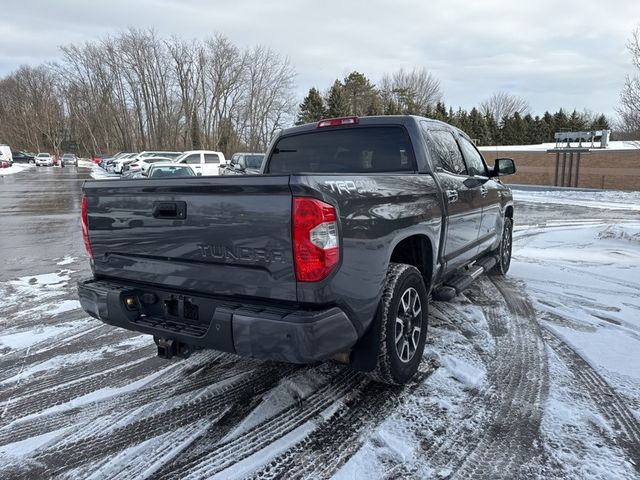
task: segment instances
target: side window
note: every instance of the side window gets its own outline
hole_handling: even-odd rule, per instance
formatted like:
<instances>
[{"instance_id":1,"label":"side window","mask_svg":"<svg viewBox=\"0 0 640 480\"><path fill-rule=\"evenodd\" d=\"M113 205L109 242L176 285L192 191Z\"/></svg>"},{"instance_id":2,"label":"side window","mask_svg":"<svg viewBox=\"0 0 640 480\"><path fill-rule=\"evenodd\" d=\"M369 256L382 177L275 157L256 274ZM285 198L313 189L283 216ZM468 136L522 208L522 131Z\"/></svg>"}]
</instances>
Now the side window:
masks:
<instances>
[{"instance_id":1,"label":"side window","mask_svg":"<svg viewBox=\"0 0 640 480\"><path fill-rule=\"evenodd\" d=\"M220 160L219 155L215 154L204 154L205 163L211 164L212 163L220 163Z\"/></svg>"},{"instance_id":2,"label":"side window","mask_svg":"<svg viewBox=\"0 0 640 480\"><path fill-rule=\"evenodd\" d=\"M463 175L468 173L461 153L457 143L452 133L444 130L432 130L427 133L431 141L426 142L430 145L434 158L435 156L436 165L451 173Z\"/></svg>"},{"instance_id":3,"label":"side window","mask_svg":"<svg viewBox=\"0 0 640 480\"><path fill-rule=\"evenodd\" d=\"M460 141L460 145L462 149L467 166L468 171L470 175L487 176L488 174L486 166L480 153L476 149L472 143L463 136L459 136Z\"/></svg>"},{"instance_id":4,"label":"side window","mask_svg":"<svg viewBox=\"0 0 640 480\"><path fill-rule=\"evenodd\" d=\"M246 168L246 164L245 157L243 156L239 156L236 162L237 163L241 166Z\"/></svg>"},{"instance_id":5,"label":"side window","mask_svg":"<svg viewBox=\"0 0 640 480\"><path fill-rule=\"evenodd\" d=\"M191 164L199 164L201 163L200 154L192 154L188 156L182 161L182 163Z\"/></svg>"}]
</instances>

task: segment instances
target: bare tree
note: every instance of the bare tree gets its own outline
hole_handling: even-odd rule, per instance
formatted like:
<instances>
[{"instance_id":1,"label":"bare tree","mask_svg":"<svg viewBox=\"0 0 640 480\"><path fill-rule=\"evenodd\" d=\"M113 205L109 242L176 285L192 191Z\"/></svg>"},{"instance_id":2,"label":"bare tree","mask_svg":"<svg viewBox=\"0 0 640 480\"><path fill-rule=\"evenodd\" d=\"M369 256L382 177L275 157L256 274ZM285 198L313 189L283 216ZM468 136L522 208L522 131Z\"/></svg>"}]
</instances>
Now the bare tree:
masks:
<instances>
[{"instance_id":1,"label":"bare tree","mask_svg":"<svg viewBox=\"0 0 640 480\"><path fill-rule=\"evenodd\" d=\"M407 71L402 69L392 74L385 74L382 79L380 87L383 104L390 113L425 115L430 107L434 107L443 97L439 80L423 67Z\"/></svg>"},{"instance_id":2,"label":"bare tree","mask_svg":"<svg viewBox=\"0 0 640 480\"><path fill-rule=\"evenodd\" d=\"M493 94L481 103L479 109L483 115L490 115L497 123L501 122L503 118L512 116L517 112L520 116L524 116L530 112L530 106L526 99L504 91Z\"/></svg>"},{"instance_id":3,"label":"bare tree","mask_svg":"<svg viewBox=\"0 0 640 480\"><path fill-rule=\"evenodd\" d=\"M631 139L638 140L640 136L640 27L633 32L627 47L632 57L632 62L636 71L636 75L626 75L625 83L620 98L620 102L616 112L619 114L619 123L618 127L622 136Z\"/></svg>"},{"instance_id":4,"label":"bare tree","mask_svg":"<svg viewBox=\"0 0 640 480\"><path fill-rule=\"evenodd\" d=\"M158 149L180 150L201 147L220 149L228 154L241 149L263 150L276 129L292 122L294 69L286 58L265 47L241 49L220 34L204 41L187 41L177 38L163 39L153 30L131 29L95 42L61 47L62 57L60 63L34 67L24 67L0 80L0 138L14 147L35 150L46 148L60 149L66 140L89 154L104 151Z\"/></svg>"}]
</instances>

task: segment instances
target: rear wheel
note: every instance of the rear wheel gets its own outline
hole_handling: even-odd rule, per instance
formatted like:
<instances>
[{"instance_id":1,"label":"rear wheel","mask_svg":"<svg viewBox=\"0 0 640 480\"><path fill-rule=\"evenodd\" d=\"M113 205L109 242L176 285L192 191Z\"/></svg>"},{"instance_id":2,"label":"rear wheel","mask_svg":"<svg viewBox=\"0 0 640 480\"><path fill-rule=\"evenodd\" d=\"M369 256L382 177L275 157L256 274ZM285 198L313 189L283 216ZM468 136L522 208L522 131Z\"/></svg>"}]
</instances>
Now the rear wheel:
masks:
<instances>
[{"instance_id":1,"label":"rear wheel","mask_svg":"<svg viewBox=\"0 0 640 480\"><path fill-rule=\"evenodd\" d=\"M509 269L511 260L512 250L512 232L513 226L512 219L505 216L501 241L496 253L498 257L498 263L487 273L494 275L506 275Z\"/></svg>"},{"instance_id":2,"label":"rear wheel","mask_svg":"<svg viewBox=\"0 0 640 480\"><path fill-rule=\"evenodd\" d=\"M411 379L418 369L424 350L426 338L428 313L427 315L428 298L423 279L419 271L411 265L391 263L389 268L381 302L377 312L381 326L380 342L376 369L368 375L376 381L387 384L405 384Z\"/></svg>"}]
</instances>

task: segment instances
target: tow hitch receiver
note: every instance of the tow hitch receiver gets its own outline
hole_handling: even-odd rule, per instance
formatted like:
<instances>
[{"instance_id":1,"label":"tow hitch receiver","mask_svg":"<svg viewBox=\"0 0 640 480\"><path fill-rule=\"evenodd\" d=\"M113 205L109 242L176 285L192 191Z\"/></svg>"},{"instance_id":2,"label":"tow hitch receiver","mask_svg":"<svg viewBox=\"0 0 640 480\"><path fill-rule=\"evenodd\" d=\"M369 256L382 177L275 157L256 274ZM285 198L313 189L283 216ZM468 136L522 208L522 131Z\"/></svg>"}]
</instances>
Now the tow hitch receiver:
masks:
<instances>
[{"instance_id":1,"label":"tow hitch receiver","mask_svg":"<svg viewBox=\"0 0 640 480\"><path fill-rule=\"evenodd\" d=\"M155 342L157 346L158 356L165 359L170 359L174 356L182 358L188 358L192 352L192 347L190 346L172 339L166 339L154 337Z\"/></svg>"}]
</instances>

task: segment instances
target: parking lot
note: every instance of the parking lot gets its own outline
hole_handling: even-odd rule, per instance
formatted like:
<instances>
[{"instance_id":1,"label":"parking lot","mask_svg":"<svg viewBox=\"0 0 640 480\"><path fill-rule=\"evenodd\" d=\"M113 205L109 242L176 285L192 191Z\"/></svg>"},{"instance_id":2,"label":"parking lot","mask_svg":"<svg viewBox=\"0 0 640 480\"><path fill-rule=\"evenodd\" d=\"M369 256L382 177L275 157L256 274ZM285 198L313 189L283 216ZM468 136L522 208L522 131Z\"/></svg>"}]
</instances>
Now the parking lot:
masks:
<instances>
[{"instance_id":1,"label":"parking lot","mask_svg":"<svg viewBox=\"0 0 640 480\"><path fill-rule=\"evenodd\" d=\"M634 478L640 474L640 249L637 194L609 195L524 193L516 197L513 269L506 279L483 277L453 302L432 302L427 346L418 378L406 387L389 387L371 382L367 377L331 363L303 367L250 360L211 351L198 352L185 361L157 359L152 338L113 328L89 317L78 306L75 282L91 274L81 238L79 217L82 181L90 178L90 168L32 168L0 179L0 295L0 468L3 478L300 478L362 478L363 473L380 478L590 478Z\"/></svg>"}]
</instances>

